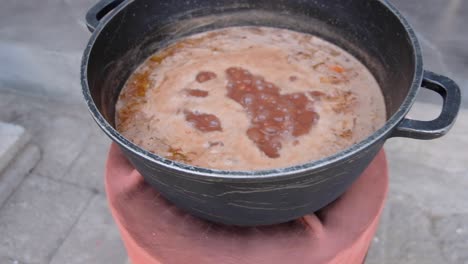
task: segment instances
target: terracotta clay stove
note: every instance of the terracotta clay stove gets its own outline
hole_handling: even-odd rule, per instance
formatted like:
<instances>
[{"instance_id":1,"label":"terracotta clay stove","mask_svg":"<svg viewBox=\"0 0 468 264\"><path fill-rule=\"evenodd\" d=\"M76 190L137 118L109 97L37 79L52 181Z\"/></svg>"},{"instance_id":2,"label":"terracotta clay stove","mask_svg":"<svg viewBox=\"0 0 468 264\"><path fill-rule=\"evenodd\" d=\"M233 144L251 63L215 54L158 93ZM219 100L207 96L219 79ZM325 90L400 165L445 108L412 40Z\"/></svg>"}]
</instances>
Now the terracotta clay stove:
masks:
<instances>
[{"instance_id":1,"label":"terracotta clay stove","mask_svg":"<svg viewBox=\"0 0 468 264\"><path fill-rule=\"evenodd\" d=\"M115 144L111 146L106 169L106 190L112 213L120 231L132 264L179 263L202 263L206 264L231 263L334 263L359 264L363 263L377 228L388 190L388 169L384 151L380 152L372 163L346 193L333 203L315 214L308 215L300 219L279 225L260 227L241 227L225 226L208 222L197 218L179 209L167 201L153 188L145 182L143 178L127 160Z\"/></svg>"}]
</instances>

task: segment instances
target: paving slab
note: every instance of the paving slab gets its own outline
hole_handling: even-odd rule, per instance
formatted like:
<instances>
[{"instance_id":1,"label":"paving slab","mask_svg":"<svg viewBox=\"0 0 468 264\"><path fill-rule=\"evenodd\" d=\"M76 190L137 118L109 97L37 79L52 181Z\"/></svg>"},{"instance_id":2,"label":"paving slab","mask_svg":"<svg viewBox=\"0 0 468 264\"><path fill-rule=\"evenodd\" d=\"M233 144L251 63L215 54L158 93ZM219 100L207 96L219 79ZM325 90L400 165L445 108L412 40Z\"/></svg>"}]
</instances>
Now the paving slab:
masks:
<instances>
[{"instance_id":1,"label":"paving slab","mask_svg":"<svg viewBox=\"0 0 468 264\"><path fill-rule=\"evenodd\" d=\"M20 262L25 262L29 264L44 263L48 263L54 253L59 247L72 229L75 223L88 204L92 196L92 192L74 186L36 175L30 175L22 184L18 189L0 210L0 257L8 257L16 259Z\"/></svg>"},{"instance_id":2,"label":"paving slab","mask_svg":"<svg viewBox=\"0 0 468 264\"><path fill-rule=\"evenodd\" d=\"M0 209L7 199L18 187L24 179L31 171L35 167L38 162L40 158L40 151L38 147L34 144L30 144L25 147L2 173L0 173Z\"/></svg>"},{"instance_id":3,"label":"paving slab","mask_svg":"<svg viewBox=\"0 0 468 264\"><path fill-rule=\"evenodd\" d=\"M27 93L38 96L53 96L69 103L78 102L81 93L80 88L79 75L76 66L80 64L82 54L78 51L71 53L58 52L47 48L34 46L29 43L25 44L14 42L6 42L2 41L0 44L0 59L3 63L0 66L0 85L5 86L23 93ZM74 82L70 82L70 80L78 80Z\"/></svg>"},{"instance_id":4,"label":"paving slab","mask_svg":"<svg viewBox=\"0 0 468 264\"><path fill-rule=\"evenodd\" d=\"M91 134L86 142L86 146L72 166L70 170L63 178L63 180L85 187L93 189L104 194L104 172L106 160L111 140L99 129L97 125L93 123L90 126Z\"/></svg>"},{"instance_id":5,"label":"paving slab","mask_svg":"<svg viewBox=\"0 0 468 264\"><path fill-rule=\"evenodd\" d=\"M6 123L0 122L0 173L5 169L10 162L18 153L26 145L30 138L23 127L17 125Z\"/></svg>"},{"instance_id":6,"label":"paving slab","mask_svg":"<svg viewBox=\"0 0 468 264\"><path fill-rule=\"evenodd\" d=\"M20 3L15 0L3 0L0 12L0 62L0 84L8 85L17 90L37 94L60 97L63 101L76 102L80 100L79 66L82 52L90 35L84 22L86 11L98 1L92 0L71 1L67 0L43 0L39 6L36 1L24 0Z\"/></svg>"},{"instance_id":7,"label":"paving slab","mask_svg":"<svg viewBox=\"0 0 468 264\"><path fill-rule=\"evenodd\" d=\"M30 43L32 39L36 41L30 44L40 46L50 50L67 52L82 51L90 34L86 27L85 20L86 11L93 5L99 1L95 0L43 0L39 6L36 0L2 0L2 9L0 9L0 35L2 40L9 40L21 43ZM30 20L34 17L34 21Z\"/></svg>"},{"instance_id":8,"label":"paving slab","mask_svg":"<svg viewBox=\"0 0 468 264\"><path fill-rule=\"evenodd\" d=\"M436 169L443 170L449 173L460 173L468 176L468 155L466 149L468 145L468 109L462 109L459 115L458 119L453 128L447 135L439 139L428 141L424 141L401 138L390 139L385 146L388 153L402 159L411 161L420 165ZM437 105L424 103L417 103L410 114L411 118L416 119L430 120L440 112L441 107ZM463 177L468 180L468 177Z\"/></svg>"},{"instance_id":9,"label":"paving slab","mask_svg":"<svg viewBox=\"0 0 468 264\"><path fill-rule=\"evenodd\" d=\"M452 130L444 138L428 141L422 141L407 139L390 139L385 146L390 161L391 179L392 188L400 193L410 195L415 202L435 214L444 215L459 213L468 213L466 203L468 196L468 156L466 149L468 145L468 122L468 109L462 109L457 122ZM429 119L440 111L440 107L430 104L419 103L414 106L413 118Z\"/></svg>"},{"instance_id":10,"label":"paving slab","mask_svg":"<svg viewBox=\"0 0 468 264\"><path fill-rule=\"evenodd\" d=\"M10 109L8 107L9 105L14 103L14 99L17 97L13 95L14 94L3 92L0 93L0 109L4 110L2 111L0 111L0 121L7 122L9 121L11 113Z\"/></svg>"},{"instance_id":11,"label":"paving slab","mask_svg":"<svg viewBox=\"0 0 468 264\"><path fill-rule=\"evenodd\" d=\"M0 111L0 119L4 122L10 123L14 123L25 127L28 132L31 132L31 130L23 124L17 120L28 114L31 110L35 110L35 111L47 109L47 105L46 101L42 102L34 97L28 97L10 90L4 86L0 86L0 106L3 111ZM32 137L34 133L30 133Z\"/></svg>"},{"instance_id":12,"label":"paving slab","mask_svg":"<svg viewBox=\"0 0 468 264\"><path fill-rule=\"evenodd\" d=\"M398 195L402 194L407 196L411 203L415 204L429 212L436 215L449 215L459 213L468 213L468 208L467 204L468 198L468 174L456 173L450 173L442 169L438 169L427 166L422 166L421 164L406 160L399 157L393 157L389 153L390 161L390 188Z\"/></svg>"},{"instance_id":13,"label":"paving slab","mask_svg":"<svg viewBox=\"0 0 468 264\"><path fill-rule=\"evenodd\" d=\"M72 105L62 102L56 100L39 98L34 96L27 96L20 94L15 94L8 91L0 91L0 98L9 98L5 100L0 99L0 105L3 101L7 114L3 115L5 120L9 122L13 122L22 126L26 129L31 136L31 141L39 146L44 154L35 171L38 174L59 179L64 175L84 148L91 129L97 127L92 123L89 112L84 104Z\"/></svg>"},{"instance_id":14,"label":"paving slab","mask_svg":"<svg viewBox=\"0 0 468 264\"><path fill-rule=\"evenodd\" d=\"M468 77L467 73L468 59L468 28L467 26L468 2L464 0L426 0L422 1L412 0L391 0L391 2L396 5L415 29L422 47L425 66L426 69L447 75L455 80L462 86L463 102L466 108L468 106Z\"/></svg>"},{"instance_id":15,"label":"paving slab","mask_svg":"<svg viewBox=\"0 0 468 264\"><path fill-rule=\"evenodd\" d=\"M77 223L67 238L52 259L51 264L102 264L106 263L119 264L125 264L127 260L127 255L118 230L109 211L105 195L101 194L96 194L86 210L81 216Z\"/></svg>"},{"instance_id":16,"label":"paving slab","mask_svg":"<svg viewBox=\"0 0 468 264\"><path fill-rule=\"evenodd\" d=\"M441 243L442 251L444 255L449 262L450 263L468 264L468 214L455 214L451 215L442 217L434 217L433 224L433 231L435 235Z\"/></svg>"},{"instance_id":17,"label":"paving slab","mask_svg":"<svg viewBox=\"0 0 468 264\"><path fill-rule=\"evenodd\" d=\"M440 243L433 233L432 228L433 223L430 215L420 208L412 203L410 197L391 192L389 200L387 204L387 213L383 215L380 226L367 259L366 264L393 264L397 263L412 264L439 264L444 263L453 264L445 259Z\"/></svg>"},{"instance_id":18,"label":"paving slab","mask_svg":"<svg viewBox=\"0 0 468 264\"><path fill-rule=\"evenodd\" d=\"M31 115L25 116L25 122L35 123L44 120L43 127L32 140L42 148L43 155L41 160L35 169L34 172L40 175L60 179L64 176L72 164L84 148L88 139L89 133L89 129L85 121L65 115L51 116L44 112L38 112L30 113Z\"/></svg>"},{"instance_id":19,"label":"paving slab","mask_svg":"<svg viewBox=\"0 0 468 264\"><path fill-rule=\"evenodd\" d=\"M23 262L21 262L18 260L14 258L4 256L0 256L0 263L5 264L27 264Z\"/></svg>"},{"instance_id":20,"label":"paving slab","mask_svg":"<svg viewBox=\"0 0 468 264\"><path fill-rule=\"evenodd\" d=\"M90 114L84 101L80 101L80 103L73 103L71 104L53 96L38 96L30 94L18 92L10 87L0 86L0 108L5 111L0 111L0 120L7 123L12 123L23 126L29 133L33 137L46 127L48 119L50 119L55 116L65 115L71 118L76 118L80 120L80 122L87 122L88 127L92 123ZM79 99L82 99L81 94Z\"/></svg>"},{"instance_id":21,"label":"paving slab","mask_svg":"<svg viewBox=\"0 0 468 264\"><path fill-rule=\"evenodd\" d=\"M465 230L468 211L466 204L468 199L468 158L465 148L467 144L468 125L465 121L468 117L468 111L464 109L452 131L443 138L430 141L422 141L407 139L390 139L385 146L388 155L390 168L390 195L377 236L374 240L367 263L373 264L414 263L426 263L430 264L447 263L452 264L466 263L467 259ZM417 102L410 114L411 118L425 120L430 120L438 115L440 111L440 106L431 104Z\"/></svg>"}]
</instances>

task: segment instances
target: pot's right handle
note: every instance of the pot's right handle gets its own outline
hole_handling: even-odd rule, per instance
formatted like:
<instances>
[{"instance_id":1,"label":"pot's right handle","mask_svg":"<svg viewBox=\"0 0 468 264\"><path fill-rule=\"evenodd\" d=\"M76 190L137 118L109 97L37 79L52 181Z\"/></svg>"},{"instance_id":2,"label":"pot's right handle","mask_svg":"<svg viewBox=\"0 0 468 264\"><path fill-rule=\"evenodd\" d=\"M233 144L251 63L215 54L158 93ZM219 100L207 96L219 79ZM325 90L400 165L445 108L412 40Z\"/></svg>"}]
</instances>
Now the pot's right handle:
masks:
<instances>
[{"instance_id":1,"label":"pot's right handle","mask_svg":"<svg viewBox=\"0 0 468 264\"><path fill-rule=\"evenodd\" d=\"M451 128L455 122L457 116L460 109L461 99L460 89L456 83L447 77L436 74L429 71L425 71L422 87L436 92L443 97L444 102L443 103L442 111L439 117L431 121L421 121L405 118L398 126L393 133L391 137L404 137L416 139L427 140L439 138L445 135Z\"/></svg>"},{"instance_id":2,"label":"pot's right handle","mask_svg":"<svg viewBox=\"0 0 468 264\"><path fill-rule=\"evenodd\" d=\"M98 27L99 23L102 18L113 10L123 2L126 0L101 0L96 4L87 12L86 17L87 26L90 32L94 32L94 30Z\"/></svg>"}]
</instances>

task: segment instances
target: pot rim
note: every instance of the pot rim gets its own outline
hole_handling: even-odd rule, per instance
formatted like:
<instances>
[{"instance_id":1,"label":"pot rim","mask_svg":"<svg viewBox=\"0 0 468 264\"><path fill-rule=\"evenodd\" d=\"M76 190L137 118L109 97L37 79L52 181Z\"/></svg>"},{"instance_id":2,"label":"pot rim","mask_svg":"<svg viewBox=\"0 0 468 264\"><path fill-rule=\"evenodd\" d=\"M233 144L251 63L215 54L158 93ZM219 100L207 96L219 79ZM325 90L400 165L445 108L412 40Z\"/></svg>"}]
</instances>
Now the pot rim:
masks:
<instances>
[{"instance_id":1,"label":"pot rim","mask_svg":"<svg viewBox=\"0 0 468 264\"><path fill-rule=\"evenodd\" d=\"M403 120L410 110L416 99L423 77L423 59L420 45L416 35L410 24L392 4L385 0L376 0L391 12L400 22L404 27L412 46L413 50L415 65L415 71L410 89L404 101L396 113L387 121L385 125L370 136L364 140L342 151L328 157L306 163L288 167L275 169L252 171L233 171L210 169L193 166L170 160L149 152L128 140L109 124L98 109L91 95L87 76L88 64L92 50L97 38L114 16L120 12L134 1L126 1L119 6L111 15L104 17L92 35L84 52L81 67L81 82L83 95L89 110L99 127L115 142L124 147L129 151L143 159L153 162L167 170L177 172L178 176L196 178L202 178L203 180L244 181L254 181L259 179L278 180L282 180L290 178L294 178L305 172L312 171L319 172L334 166L361 153L366 153L366 148L382 140L386 140L398 124Z\"/></svg>"}]
</instances>

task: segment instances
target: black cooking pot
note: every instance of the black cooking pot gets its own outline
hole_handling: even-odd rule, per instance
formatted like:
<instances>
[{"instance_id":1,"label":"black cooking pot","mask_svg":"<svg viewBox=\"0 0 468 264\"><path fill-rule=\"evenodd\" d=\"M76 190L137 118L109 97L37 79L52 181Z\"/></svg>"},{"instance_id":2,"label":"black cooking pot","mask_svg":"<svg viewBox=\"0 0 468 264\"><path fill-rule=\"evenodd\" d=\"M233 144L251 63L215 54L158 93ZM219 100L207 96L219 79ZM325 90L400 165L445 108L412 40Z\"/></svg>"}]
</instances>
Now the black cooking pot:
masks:
<instances>
[{"instance_id":1,"label":"black cooking pot","mask_svg":"<svg viewBox=\"0 0 468 264\"><path fill-rule=\"evenodd\" d=\"M83 57L81 79L85 99L94 118L107 135L120 146L126 156L149 183L168 199L181 208L199 217L221 223L244 226L265 225L285 222L319 210L342 195L370 163L389 137L405 137L417 139L432 139L440 137L449 131L457 116L461 98L458 86L450 79L424 70L420 48L414 32L402 16L387 1L367 0L344 1L340 0L196 0L179 1L157 0L112 1L103 0L90 10L87 16L88 27L93 33ZM115 105L120 91L129 75L149 56L157 50L178 39L192 34L223 27L256 25L285 28L317 35L340 46L361 60L372 72L382 88L388 113L388 120L384 127L362 142L342 152L325 159L293 167L263 171L222 171L200 168L178 163L150 153L127 140L114 129ZM444 98L441 116L430 122L405 119L421 86L434 91Z\"/></svg>"}]
</instances>

